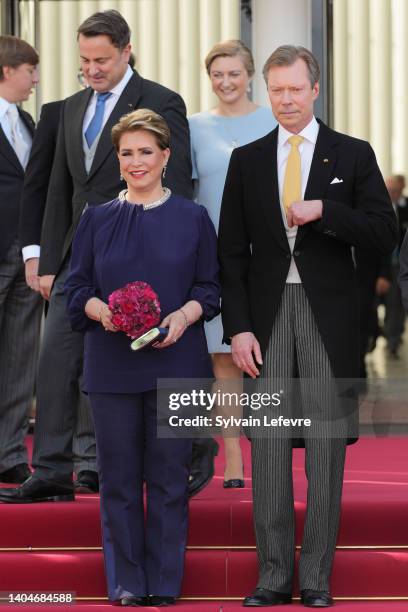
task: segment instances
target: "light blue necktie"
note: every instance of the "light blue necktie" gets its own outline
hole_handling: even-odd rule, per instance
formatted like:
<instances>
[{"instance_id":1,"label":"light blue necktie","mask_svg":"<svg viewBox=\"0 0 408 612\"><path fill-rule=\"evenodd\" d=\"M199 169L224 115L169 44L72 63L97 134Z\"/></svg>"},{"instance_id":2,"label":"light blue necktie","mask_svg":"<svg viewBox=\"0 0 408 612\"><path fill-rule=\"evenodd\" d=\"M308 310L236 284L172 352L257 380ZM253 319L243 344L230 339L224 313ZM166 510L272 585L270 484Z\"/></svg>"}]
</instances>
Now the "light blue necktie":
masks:
<instances>
[{"instance_id":1,"label":"light blue necktie","mask_svg":"<svg viewBox=\"0 0 408 612\"><path fill-rule=\"evenodd\" d=\"M105 92L103 93L97 93L97 99L95 111L94 115L86 130L85 135L86 140L89 148L90 148L101 130L104 114L106 100L113 94L110 92Z\"/></svg>"}]
</instances>

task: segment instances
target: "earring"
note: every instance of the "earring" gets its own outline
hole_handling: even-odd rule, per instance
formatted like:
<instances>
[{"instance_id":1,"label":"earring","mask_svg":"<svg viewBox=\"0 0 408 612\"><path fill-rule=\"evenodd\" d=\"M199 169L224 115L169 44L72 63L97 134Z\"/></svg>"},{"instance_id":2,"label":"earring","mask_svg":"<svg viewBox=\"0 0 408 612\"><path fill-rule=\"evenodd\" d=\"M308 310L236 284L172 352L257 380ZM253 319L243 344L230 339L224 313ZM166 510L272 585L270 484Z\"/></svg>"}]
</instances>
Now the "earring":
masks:
<instances>
[{"instance_id":1,"label":"earring","mask_svg":"<svg viewBox=\"0 0 408 612\"><path fill-rule=\"evenodd\" d=\"M120 175L120 181L124 181L124 179L121 173Z\"/></svg>"},{"instance_id":2,"label":"earring","mask_svg":"<svg viewBox=\"0 0 408 612\"><path fill-rule=\"evenodd\" d=\"M167 164L163 167L162 174L163 179L165 178L166 174Z\"/></svg>"}]
</instances>

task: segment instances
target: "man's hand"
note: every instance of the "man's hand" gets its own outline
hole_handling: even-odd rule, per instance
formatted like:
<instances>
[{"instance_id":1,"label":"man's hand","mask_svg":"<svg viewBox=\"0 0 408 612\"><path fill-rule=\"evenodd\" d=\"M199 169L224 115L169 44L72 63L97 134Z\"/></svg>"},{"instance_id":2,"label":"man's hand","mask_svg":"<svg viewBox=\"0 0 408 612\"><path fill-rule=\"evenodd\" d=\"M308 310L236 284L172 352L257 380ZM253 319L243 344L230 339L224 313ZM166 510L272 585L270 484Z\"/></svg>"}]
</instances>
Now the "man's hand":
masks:
<instances>
[{"instance_id":1,"label":"man's hand","mask_svg":"<svg viewBox=\"0 0 408 612\"><path fill-rule=\"evenodd\" d=\"M387 278L383 277L378 277L376 281L376 285L375 290L376 295L381 296L385 295L389 291L391 284L389 280Z\"/></svg>"},{"instance_id":2,"label":"man's hand","mask_svg":"<svg viewBox=\"0 0 408 612\"><path fill-rule=\"evenodd\" d=\"M301 226L305 224L322 218L323 204L321 200L305 200L292 203L287 212L288 227Z\"/></svg>"},{"instance_id":3,"label":"man's hand","mask_svg":"<svg viewBox=\"0 0 408 612\"><path fill-rule=\"evenodd\" d=\"M39 279L38 272L39 262L39 258L29 258L25 263L25 277L27 285L35 292L40 292Z\"/></svg>"},{"instance_id":4,"label":"man's hand","mask_svg":"<svg viewBox=\"0 0 408 612\"><path fill-rule=\"evenodd\" d=\"M47 300L49 300L50 295L52 287L55 277L55 275L45 275L39 277L39 282L40 292L43 298Z\"/></svg>"},{"instance_id":5,"label":"man's hand","mask_svg":"<svg viewBox=\"0 0 408 612\"><path fill-rule=\"evenodd\" d=\"M261 365L263 364L261 352L259 343L253 333L249 332L244 332L234 335L232 338L231 344L232 350L232 357L235 364L240 370L246 373L253 379L260 374L255 362Z\"/></svg>"}]
</instances>

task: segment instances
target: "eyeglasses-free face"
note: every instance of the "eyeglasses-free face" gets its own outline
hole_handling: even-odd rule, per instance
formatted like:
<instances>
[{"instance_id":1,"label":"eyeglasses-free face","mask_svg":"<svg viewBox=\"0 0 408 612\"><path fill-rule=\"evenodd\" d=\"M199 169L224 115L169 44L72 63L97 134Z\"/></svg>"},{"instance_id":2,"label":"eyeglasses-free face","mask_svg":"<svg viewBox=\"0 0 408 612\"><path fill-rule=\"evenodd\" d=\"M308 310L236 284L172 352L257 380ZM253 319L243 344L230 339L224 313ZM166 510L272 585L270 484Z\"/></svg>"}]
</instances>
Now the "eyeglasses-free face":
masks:
<instances>
[{"instance_id":1,"label":"eyeglasses-free face","mask_svg":"<svg viewBox=\"0 0 408 612\"><path fill-rule=\"evenodd\" d=\"M319 94L319 84L316 82L312 88L311 84L308 69L304 60L299 57L291 66L274 66L269 69L267 87L273 113L276 119L284 128L293 133L298 133L306 127L313 117L313 105Z\"/></svg>"},{"instance_id":2,"label":"eyeglasses-free face","mask_svg":"<svg viewBox=\"0 0 408 612\"><path fill-rule=\"evenodd\" d=\"M166 164L170 154L170 150L168 148L164 150L160 149L153 134L145 130L139 130L124 133L120 139L118 155L121 173L128 186L130 196L139 194L142 198L144 193L145 195L161 188L161 178L163 169Z\"/></svg>"}]
</instances>

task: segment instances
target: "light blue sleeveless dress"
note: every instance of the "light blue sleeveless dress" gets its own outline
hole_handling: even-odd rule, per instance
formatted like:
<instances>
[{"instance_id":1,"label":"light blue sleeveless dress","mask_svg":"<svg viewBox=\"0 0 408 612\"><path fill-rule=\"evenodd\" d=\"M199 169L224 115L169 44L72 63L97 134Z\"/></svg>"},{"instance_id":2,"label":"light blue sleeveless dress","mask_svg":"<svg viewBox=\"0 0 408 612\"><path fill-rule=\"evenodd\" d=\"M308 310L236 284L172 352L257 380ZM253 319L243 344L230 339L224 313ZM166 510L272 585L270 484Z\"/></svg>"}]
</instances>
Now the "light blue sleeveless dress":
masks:
<instances>
[{"instance_id":1,"label":"light blue sleeveless dress","mask_svg":"<svg viewBox=\"0 0 408 612\"><path fill-rule=\"evenodd\" d=\"M237 117L227 117L215 115L208 111L195 114L189 118L193 175L196 182L195 198L198 203L205 206L218 233L220 210L224 185L232 149L247 144L264 136L276 127L277 123L270 108L260 107L249 114ZM209 353L230 353L230 346L221 343L223 334L221 316L220 315L205 325L205 329Z\"/></svg>"}]
</instances>

